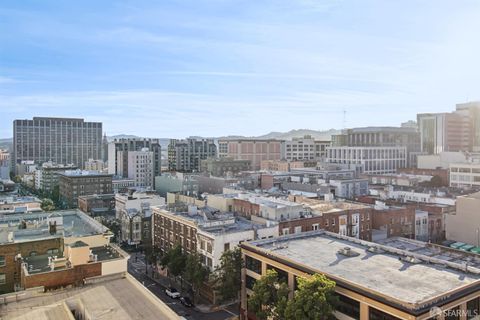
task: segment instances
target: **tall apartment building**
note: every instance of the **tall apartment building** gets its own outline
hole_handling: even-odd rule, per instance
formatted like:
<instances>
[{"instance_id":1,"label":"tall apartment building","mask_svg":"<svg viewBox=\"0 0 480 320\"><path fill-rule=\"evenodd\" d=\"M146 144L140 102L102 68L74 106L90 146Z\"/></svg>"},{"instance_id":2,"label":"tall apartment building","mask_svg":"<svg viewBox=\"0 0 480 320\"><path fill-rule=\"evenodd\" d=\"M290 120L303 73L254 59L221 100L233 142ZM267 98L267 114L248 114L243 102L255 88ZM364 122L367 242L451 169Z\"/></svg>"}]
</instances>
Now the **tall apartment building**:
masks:
<instances>
[{"instance_id":1,"label":"tall apartment building","mask_svg":"<svg viewBox=\"0 0 480 320\"><path fill-rule=\"evenodd\" d=\"M212 139L201 139L190 138L182 140L171 139L168 148L168 167L170 171L189 172L196 172L200 171L201 160L205 160L212 157L217 157L217 147Z\"/></svg>"},{"instance_id":2,"label":"tall apartment building","mask_svg":"<svg viewBox=\"0 0 480 320\"><path fill-rule=\"evenodd\" d=\"M383 174L396 173L397 169L407 167L407 149L405 146L401 147L327 147L327 162L332 163L354 165L361 165L362 172L368 174Z\"/></svg>"},{"instance_id":3,"label":"tall apartment building","mask_svg":"<svg viewBox=\"0 0 480 320\"><path fill-rule=\"evenodd\" d=\"M13 145L12 164L19 164L23 161L34 161L37 165L49 161L60 164L68 164L72 163L81 168L88 159L101 159L102 151L102 123L98 122L86 122L82 119L34 117L33 120L14 120L13 125Z\"/></svg>"},{"instance_id":4,"label":"tall apartment building","mask_svg":"<svg viewBox=\"0 0 480 320\"><path fill-rule=\"evenodd\" d=\"M112 192L112 175L95 172L78 170L71 170L60 173L59 186L60 199L64 202L67 207L72 208L76 208L78 205L78 196L90 195L111 194Z\"/></svg>"},{"instance_id":5,"label":"tall apartment building","mask_svg":"<svg viewBox=\"0 0 480 320\"><path fill-rule=\"evenodd\" d=\"M267 160L281 160L281 140L267 139L238 139L234 140L218 140L219 148L219 157L230 157L237 160L250 160L252 170L260 170L262 161Z\"/></svg>"},{"instance_id":6,"label":"tall apartment building","mask_svg":"<svg viewBox=\"0 0 480 320\"><path fill-rule=\"evenodd\" d=\"M282 141L281 144L281 159L289 161L312 161L316 160L319 161L325 158L326 154L326 148L330 146L331 142L329 141L322 141L316 140L309 135L305 135L304 137L294 138L292 140Z\"/></svg>"},{"instance_id":7,"label":"tall apartment building","mask_svg":"<svg viewBox=\"0 0 480 320\"><path fill-rule=\"evenodd\" d=\"M159 139L141 138L123 138L121 139L116 139L112 142L108 144L108 173L126 178L129 176L128 167L128 151L140 151L145 148L148 148L153 154L154 176L159 176L161 172L161 147ZM120 154L119 151L123 151Z\"/></svg>"},{"instance_id":8,"label":"tall apartment building","mask_svg":"<svg viewBox=\"0 0 480 320\"><path fill-rule=\"evenodd\" d=\"M65 165L63 164L56 164L49 161L42 164L40 168L35 171L35 189L40 190L46 192L52 192L59 184L59 174L64 172L67 170L75 170L79 168L72 164Z\"/></svg>"},{"instance_id":9,"label":"tall apartment building","mask_svg":"<svg viewBox=\"0 0 480 320\"><path fill-rule=\"evenodd\" d=\"M0 149L0 179L10 179L10 172L11 168L10 155L9 151L7 150Z\"/></svg>"},{"instance_id":10,"label":"tall apartment building","mask_svg":"<svg viewBox=\"0 0 480 320\"><path fill-rule=\"evenodd\" d=\"M117 170L120 176L126 177L135 181L135 187L143 187L152 188L154 187L155 169L155 154L147 148L144 148L139 151L118 151L117 154L119 158L126 158L126 162L119 162L117 165ZM126 156L123 154L126 153Z\"/></svg>"}]
</instances>

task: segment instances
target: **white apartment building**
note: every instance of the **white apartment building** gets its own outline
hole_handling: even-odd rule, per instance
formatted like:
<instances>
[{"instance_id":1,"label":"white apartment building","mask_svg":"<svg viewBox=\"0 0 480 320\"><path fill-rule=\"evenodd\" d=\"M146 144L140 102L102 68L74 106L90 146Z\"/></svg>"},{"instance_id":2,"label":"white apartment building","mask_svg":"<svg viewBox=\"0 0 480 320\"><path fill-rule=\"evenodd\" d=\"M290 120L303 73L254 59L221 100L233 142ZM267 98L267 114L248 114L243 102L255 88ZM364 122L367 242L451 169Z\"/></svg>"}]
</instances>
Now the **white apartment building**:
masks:
<instances>
[{"instance_id":1,"label":"white apartment building","mask_svg":"<svg viewBox=\"0 0 480 320\"><path fill-rule=\"evenodd\" d=\"M281 141L281 159L289 161L319 161L324 159L326 155L326 150L330 145L330 141L318 141L308 135L301 138L294 138L289 141Z\"/></svg>"},{"instance_id":2,"label":"white apartment building","mask_svg":"<svg viewBox=\"0 0 480 320\"><path fill-rule=\"evenodd\" d=\"M128 194L115 194L115 200L116 218L119 219L122 210L135 209L139 211L143 211L141 210L153 206L161 206L165 205L165 198L158 196L157 194L140 192L132 192Z\"/></svg>"},{"instance_id":3,"label":"white apartment building","mask_svg":"<svg viewBox=\"0 0 480 320\"><path fill-rule=\"evenodd\" d=\"M327 147L327 152L326 161L330 163L351 164L361 165L363 173L370 174L381 174L396 173L398 168L405 168L407 165L407 152L406 147L352 147L344 146L342 147Z\"/></svg>"},{"instance_id":4,"label":"white apartment building","mask_svg":"<svg viewBox=\"0 0 480 320\"><path fill-rule=\"evenodd\" d=\"M122 162L117 162L117 167L119 175L135 180L135 186L140 187L153 188L154 184L154 177L155 172L154 163L154 153L147 148L144 148L139 151L118 151L117 157L120 159L126 158L126 163ZM123 154L126 153L126 156Z\"/></svg>"},{"instance_id":5,"label":"white apartment building","mask_svg":"<svg viewBox=\"0 0 480 320\"><path fill-rule=\"evenodd\" d=\"M480 187L480 163L455 163L450 165L450 187L468 188L475 187Z\"/></svg>"}]
</instances>

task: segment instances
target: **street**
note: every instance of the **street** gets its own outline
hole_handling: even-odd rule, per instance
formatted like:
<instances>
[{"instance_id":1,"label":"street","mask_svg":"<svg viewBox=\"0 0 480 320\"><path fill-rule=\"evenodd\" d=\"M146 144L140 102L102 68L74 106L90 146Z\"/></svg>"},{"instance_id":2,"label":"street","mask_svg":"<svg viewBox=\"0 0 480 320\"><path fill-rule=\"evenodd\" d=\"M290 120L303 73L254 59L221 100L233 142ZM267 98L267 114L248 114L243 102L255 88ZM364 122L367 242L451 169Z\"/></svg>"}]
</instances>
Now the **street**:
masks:
<instances>
[{"instance_id":1,"label":"street","mask_svg":"<svg viewBox=\"0 0 480 320\"><path fill-rule=\"evenodd\" d=\"M231 318L238 315L238 311L235 306L222 310L210 313L203 313L193 308L188 308L182 305L179 300L168 297L164 291L165 287L159 283L153 280L145 274L146 266L142 255L138 254L138 259L136 262L135 254L132 255L128 262L128 272L161 300L165 303L179 315L185 317L186 319L199 320L222 320Z\"/></svg>"}]
</instances>

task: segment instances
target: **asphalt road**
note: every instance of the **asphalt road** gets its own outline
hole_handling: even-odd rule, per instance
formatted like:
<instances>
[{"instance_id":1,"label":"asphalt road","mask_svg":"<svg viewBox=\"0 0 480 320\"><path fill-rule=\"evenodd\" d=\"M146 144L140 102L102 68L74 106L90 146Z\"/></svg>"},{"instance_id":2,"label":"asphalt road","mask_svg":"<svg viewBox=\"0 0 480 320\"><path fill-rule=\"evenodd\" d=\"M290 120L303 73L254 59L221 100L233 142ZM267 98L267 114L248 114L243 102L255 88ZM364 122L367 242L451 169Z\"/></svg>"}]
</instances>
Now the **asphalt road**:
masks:
<instances>
[{"instance_id":1,"label":"asphalt road","mask_svg":"<svg viewBox=\"0 0 480 320\"><path fill-rule=\"evenodd\" d=\"M145 264L142 256L139 256L136 262L135 254L132 255L128 262L128 272L160 299L178 314L190 320L225 320L237 315L239 314L235 307L229 308L211 313L203 313L198 311L194 308L188 308L182 305L179 300L168 297L164 291L165 287L149 278L145 273Z\"/></svg>"}]
</instances>

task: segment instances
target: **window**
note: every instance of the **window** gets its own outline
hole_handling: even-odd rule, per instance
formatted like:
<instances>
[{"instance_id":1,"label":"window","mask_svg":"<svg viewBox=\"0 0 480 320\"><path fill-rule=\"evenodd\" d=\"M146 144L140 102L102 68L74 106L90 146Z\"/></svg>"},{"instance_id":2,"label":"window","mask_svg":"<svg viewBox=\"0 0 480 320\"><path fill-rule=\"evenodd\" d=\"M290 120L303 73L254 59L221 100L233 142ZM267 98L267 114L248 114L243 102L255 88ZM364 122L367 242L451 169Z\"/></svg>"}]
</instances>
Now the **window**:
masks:
<instances>
[{"instance_id":1,"label":"window","mask_svg":"<svg viewBox=\"0 0 480 320\"><path fill-rule=\"evenodd\" d=\"M476 298L467 302L467 319L473 319L480 315L480 298Z\"/></svg>"},{"instance_id":2,"label":"window","mask_svg":"<svg viewBox=\"0 0 480 320\"><path fill-rule=\"evenodd\" d=\"M369 308L369 319L372 320L401 320L401 319L388 314L381 311L377 309L370 307Z\"/></svg>"},{"instance_id":3,"label":"window","mask_svg":"<svg viewBox=\"0 0 480 320\"><path fill-rule=\"evenodd\" d=\"M253 278L247 275L246 276L246 288L252 290L253 290L255 283L256 283L256 279Z\"/></svg>"},{"instance_id":4,"label":"window","mask_svg":"<svg viewBox=\"0 0 480 320\"><path fill-rule=\"evenodd\" d=\"M230 250L230 243L225 243L224 246L224 251L226 251Z\"/></svg>"},{"instance_id":5,"label":"window","mask_svg":"<svg viewBox=\"0 0 480 320\"><path fill-rule=\"evenodd\" d=\"M294 233L301 233L302 231L302 227L300 226L296 226L294 230Z\"/></svg>"},{"instance_id":6,"label":"window","mask_svg":"<svg viewBox=\"0 0 480 320\"><path fill-rule=\"evenodd\" d=\"M0 266L5 266L6 265L5 260L5 256L0 256Z\"/></svg>"},{"instance_id":7,"label":"window","mask_svg":"<svg viewBox=\"0 0 480 320\"><path fill-rule=\"evenodd\" d=\"M282 235L288 235L289 233L289 228L283 228L282 231Z\"/></svg>"},{"instance_id":8,"label":"window","mask_svg":"<svg viewBox=\"0 0 480 320\"><path fill-rule=\"evenodd\" d=\"M4 273L0 273L0 285L3 284L7 283L6 282L6 275Z\"/></svg>"},{"instance_id":9,"label":"window","mask_svg":"<svg viewBox=\"0 0 480 320\"><path fill-rule=\"evenodd\" d=\"M360 319L360 302L352 299L340 294L337 294L338 298L338 300L337 311L342 313L355 319Z\"/></svg>"},{"instance_id":10,"label":"window","mask_svg":"<svg viewBox=\"0 0 480 320\"><path fill-rule=\"evenodd\" d=\"M245 259L245 268L258 274L262 274L262 265L261 261L251 257L247 255Z\"/></svg>"},{"instance_id":11,"label":"window","mask_svg":"<svg viewBox=\"0 0 480 320\"><path fill-rule=\"evenodd\" d=\"M315 230L313 231L318 230L319 230L319 224L317 223L318 224L313 224L312 226L312 230Z\"/></svg>"},{"instance_id":12,"label":"window","mask_svg":"<svg viewBox=\"0 0 480 320\"><path fill-rule=\"evenodd\" d=\"M267 270L275 270L277 272L279 281L282 282L288 283L288 272L285 271L277 268L270 265L267 265Z\"/></svg>"},{"instance_id":13,"label":"window","mask_svg":"<svg viewBox=\"0 0 480 320\"><path fill-rule=\"evenodd\" d=\"M53 249L48 249L47 252L47 254L51 255L53 254L57 254L59 253L59 249L55 248L51 248Z\"/></svg>"}]
</instances>

